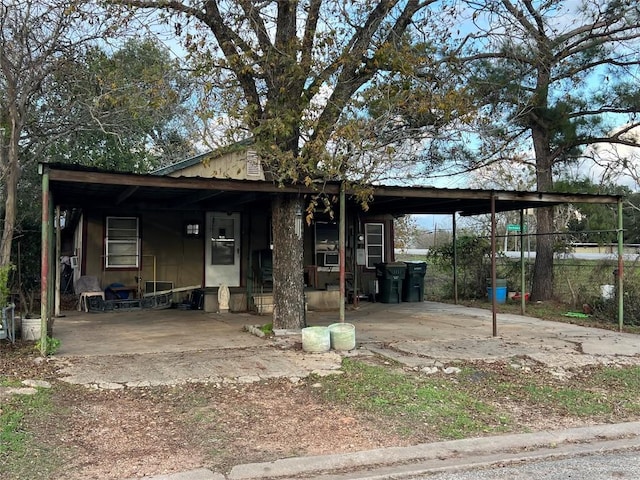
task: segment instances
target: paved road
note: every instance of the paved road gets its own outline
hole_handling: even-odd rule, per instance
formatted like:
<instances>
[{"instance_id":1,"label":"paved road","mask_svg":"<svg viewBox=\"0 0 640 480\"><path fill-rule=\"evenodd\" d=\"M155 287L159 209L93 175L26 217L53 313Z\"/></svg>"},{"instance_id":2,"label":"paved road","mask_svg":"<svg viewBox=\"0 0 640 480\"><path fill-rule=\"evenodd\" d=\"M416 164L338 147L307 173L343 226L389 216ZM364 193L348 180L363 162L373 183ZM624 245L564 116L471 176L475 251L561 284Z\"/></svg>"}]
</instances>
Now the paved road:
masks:
<instances>
[{"instance_id":1,"label":"paved road","mask_svg":"<svg viewBox=\"0 0 640 480\"><path fill-rule=\"evenodd\" d=\"M374 450L349 454L281 459L269 462L235 466L227 475L204 469L153 478L152 480L260 480L266 478L277 480L296 480L303 478L310 480L605 480L628 480L640 478L640 422L569 429L563 431L508 435L498 437L457 440L409 447Z\"/></svg>"},{"instance_id":2,"label":"paved road","mask_svg":"<svg viewBox=\"0 0 640 480\"><path fill-rule=\"evenodd\" d=\"M413 477L413 480L564 480L572 479L607 480L640 479L640 451L600 454L595 454L587 456L578 456L570 458L520 463L513 465L503 465L484 468L478 468L461 472L446 472Z\"/></svg>"}]
</instances>

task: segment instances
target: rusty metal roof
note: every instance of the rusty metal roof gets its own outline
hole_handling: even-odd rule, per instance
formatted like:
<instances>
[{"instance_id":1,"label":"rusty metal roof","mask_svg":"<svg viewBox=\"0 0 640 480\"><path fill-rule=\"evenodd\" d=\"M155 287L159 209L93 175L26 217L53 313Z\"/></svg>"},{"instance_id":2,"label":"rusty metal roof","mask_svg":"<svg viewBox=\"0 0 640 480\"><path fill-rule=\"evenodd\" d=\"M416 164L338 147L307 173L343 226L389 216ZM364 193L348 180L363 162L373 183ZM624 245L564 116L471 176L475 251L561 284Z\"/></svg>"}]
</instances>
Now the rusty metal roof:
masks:
<instances>
[{"instance_id":1,"label":"rusty metal roof","mask_svg":"<svg viewBox=\"0 0 640 480\"><path fill-rule=\"evenodd\" d=\"M305 195L312 195L320 191L337 196L340 187L337 182L311 186L298 185L280 186L268 181L238 180L194 177L171 177L163 175L126 173L109 171L73 165L42 163L42 170L48 173L49 188L55 204L65 208L112 209L116 207L125 208L129 211L156 210L189 210L214 208L219 210L234 209L254 203L263 204L275 194L284 192ZM621 197L616 195L571 194L565 193L470 189L448 189L428 187L373 186L373 199L369 203L369 213L398 215L409 214L450 214L473 215L491 212L493 199L496 212L544 207L566 203L591 203L608 204L617 203ZM350 202L355 203L351 192L347 192Z\"/></svg>"}]
</instances>

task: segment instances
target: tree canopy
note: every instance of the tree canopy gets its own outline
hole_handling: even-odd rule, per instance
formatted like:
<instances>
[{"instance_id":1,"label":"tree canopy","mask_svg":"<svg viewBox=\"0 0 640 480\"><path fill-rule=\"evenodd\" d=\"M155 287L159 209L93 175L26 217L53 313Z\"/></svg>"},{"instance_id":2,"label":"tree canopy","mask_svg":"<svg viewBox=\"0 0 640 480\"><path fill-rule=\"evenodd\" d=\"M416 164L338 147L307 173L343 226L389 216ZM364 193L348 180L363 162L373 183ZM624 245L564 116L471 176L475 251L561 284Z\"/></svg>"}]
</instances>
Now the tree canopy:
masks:
<instances>
[{"instance_id":1,"label":"tree canopy","mask_svg":"<svg viewBox=\"0 0 640 480\"><path fill-rule=\"evenodd\" d=\"M554 177L564 164L578 158L587 146L603 142L637 146L640 140L630 133L639 125L640 101L637 86L640 61L640 10L635 0L615 0L604 2L585 0L578 3L568 0L466 0L461 2L460 17L464 29L461 41L452 43L448 51L450 61L458 65L462 80L472 92L477 108L477 149L470 150L474 163L484 164L514 157L528 161L534 165L538 190L552 190ZM537 215L538 239L532 296L539 300L551 299L553 266L552 209L539 209Z\"/></svg>"},{"instance_id":2,"label":"tree canopy","mask_svg":"<svg viewBox=\"0 0 640 480\"><path fill-rule=\"evenodd\" d=\"M341 122L351 112L356 112L360 95L369 84L386 81L401 69L409 71L418 67L412 60L426 57L408 53L434 33L427 8L436 0L378 0L357 1L317 0L264 2L215 0L166 2L159 0L116 0L113 4L154 12L168 23L182 40L194 70L209 80L208 88L238 128L244 128L252 139L265 168L277 183L303 182L308 185L320 185L327 179L346 179L353 144L364 146L365 142L340 142L347 130L340 130ZM274 254L274 326L281 328L297 328L304 324L302 241L295 226L298 212L304 209L301 198L278 195L273 204ZM363 171L366 162L361 162L356 170Z\"/></svg>"},{"instance_id":3,"label":"tree canopy","mask_svg":"<svg viewBox=\"0 0 640 480\"><path fill-rule=\"evenodd\" d=\"M110 53L100 46L90 46L78 58L53 74L49 79L41 100L41 110L47 115L34 125L40 132L29 132L39 139L51 137L43 135L46 131L58 132L56 142L46 142L46 156L54 161L94 166L114 170L140 172L147 172L163 164L184 158L194 153L188 119L191 110L187 107L193 88L188 75L181 69L179 64L161 44L149 37L131 39Z\"/></svg>"}]
</instances>

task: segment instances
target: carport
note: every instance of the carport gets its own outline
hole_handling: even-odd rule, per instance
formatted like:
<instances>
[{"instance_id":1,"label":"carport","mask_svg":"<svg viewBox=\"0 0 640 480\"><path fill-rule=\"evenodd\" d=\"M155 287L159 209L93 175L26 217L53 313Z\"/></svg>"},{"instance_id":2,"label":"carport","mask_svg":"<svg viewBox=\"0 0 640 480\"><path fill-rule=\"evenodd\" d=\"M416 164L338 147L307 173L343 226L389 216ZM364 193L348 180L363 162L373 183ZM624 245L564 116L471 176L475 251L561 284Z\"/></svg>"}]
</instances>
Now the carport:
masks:
<instances>
[{"instance_id":1,"label":"carport","mask_svg":"<svg viewBox=\"0 0 640 480\"><path fill-rule=\"evenodd\" d=\"M494 293L496 288L496 216L497 212L520 211L520 225L524 224L524 210L549 207L565 204L610 204L617 205L617 240L618 250L617 257L618 263L617 288L619 292L623 292L623 236L622 195L602 195L549 192L532 192L501 190L463 189L446 189L415 187L376 187L374 195L375 200L371 208L381 208L396 215L413 214L443 214L452 216L454 252L454 290L457 304L457 285L456 268L457 256L455 251L456 227L456 215L467 216L489 214L491 218L491 256L492 286ZM524 292L525 279L524 232L520 228L520 260L522 273L520 291ZM618 318L619 330L622 330L624 314L623 295L618 295ZM493 318L492 335L497 337L497 302L494 294L492 305ZM525 314L525 297L521 294L521 313Z\"/></svg>"},{"instance_id":2,"label":"carport","mask_svg":"<svg viewBox=\"0 0 640 480\"><path fill-rule=\"evenodd\" d=\"M53 220L60 208L79 207L85 205L109 203L126 206L134 202L157 205L163 208L184 203L196 198L216 197L222 204L269 199L272 194L285 192L306 195L318 193L313 186L296 185L281 187L269 181L244 181L209 178L189 178L109 172L86 168L43 163L38 167L42 177L42 222L41 315L43 332L54 315L55 287L56 283L54 263L55 259L55 227L59 222ZM451 214L454 222L454 240L456 215L466 216L484 214L491 214L492 278L495 287L496 235L496 212L520 211L522 216L525 209L534 209L569 203L618 204L618 290L623 291L623 253L622 196L469 189L445 189L430 187L409 187L373 186L369 212L399 216L409 214ZM322 185L323 193L341 196L340 211L354 192L342 189L339 182ZM494 295L493 316L493 336L497 335L496 302ZM621 328L623 319L623 296L619 295L619 322ZM344 278L341 278L341 292L344 297ZM43 352L47 346L42 342ZM523 252L520 259L524 262Z\"/></svg>"}]
</instances>

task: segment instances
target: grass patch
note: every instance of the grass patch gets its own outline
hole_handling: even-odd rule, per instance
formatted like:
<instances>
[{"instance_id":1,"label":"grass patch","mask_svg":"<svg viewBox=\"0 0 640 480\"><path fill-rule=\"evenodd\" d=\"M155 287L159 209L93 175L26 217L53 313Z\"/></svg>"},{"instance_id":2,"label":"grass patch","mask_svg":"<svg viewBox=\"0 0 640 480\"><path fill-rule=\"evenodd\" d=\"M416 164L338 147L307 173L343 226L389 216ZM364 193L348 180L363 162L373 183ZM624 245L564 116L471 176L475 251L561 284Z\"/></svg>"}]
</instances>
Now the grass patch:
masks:
<instances>
[{"instance_id":1,"label":"grass patch","mask_svg":"<svg viewBox=\"0 0 640 480\"><path fill-rule=\"evenodd\" d=\"M22 386L22 384L20 380L16 379L12 379L8 377L0 376L0 387L18 387Z\"/></svg>"},{"instance_id":2,"label":"grass patch","mask_svg":"<svg viewBox=\"0 0 640 480\"><path fill-rule=\"evenodd\" d=\"M50 390L40 390L34 395L16 395L5 401L0 405L0 478L10 478L16 480L39 478L48 478L50 474L59 467L57 456L51 453L50 448L36 443L33 434L29 429L30 421L38 417L42 418L52 414Z\"/></svg>"},{"instance_id":3,"label":"grass patch","mask_svg":"<svg viewBox=\"0 0 640 480\"><path fill-rule=\"evenodd\" d=\"M603 369L594 375L594 382L600 384L604 387L619 389L623 391L627 391L631 393L636 393L640 391L640 367L636 366L635 367L619 368L612 368L608 367Z\"/></svg>"},{"instance_id":4,"label":"grass patch","mask_svg":"<svg viewBox=\"0 0 640 480\"><path fill-rule=\"evenodd\" d=\"M593 382L609 392L609 402L618 409L628 411L637 415L640 414L640 397L638 393L640 390L640 367L636 366L635 367L617 368L607 367L596 373L593 377Z\"/></svg>"},{"instance_id":5,"label":"grass patch","mask_svg":"<svg viewBox=\"0 0 640 480\"><path fill-rule=\"evenodd\" d=\"M610 368L593 368L567 380L557 379L541 370L530 371L511 369L507 364L501 368L496 365L485 366L481 364L467 366L457 375L438 375L426 376L386 366L373 366L357 359L345 359L343 363L344 375L315 379L321 386L318 390L324 400L337 404L347 405L361 412L374 415L384 424L389 425L399 434L413 436L428 433L442 439L453 439L509 432L527 431L531 429L529 418L543 417L581 421L606 422L634 418L640 413L640 367ZM531 416L524 415L519 421L513 420L513 412L531 411Z\"/></svg>"},{"instance_id":6,"label":"grass patch","mask_svg":"<svg viewBox=\"0 0 640 480\"><path fill-rule=\"evenodd\" d=\"M447 378L425 377L418 377L391 370L386 367L369 365L356 360L345 359L343 363L344 375L322 378L322 395L325 400L348 405L360 411L374 414L382 418L389 417L406 419L397 430L400 434L412 434L415 430L428 426L435 429L442 438L462 438L483 433L501 431L509 421L507 416L496 415L493 407L460 388L456 383Z\"/></svg>"},{"instance_id":7,"label":"grass patch","mask_svg":"<svg viewBox=\"0 0 640 480\"><path fill-rule=\"evenodd\" d=\"M551 408L562 410L569 414L579 417L587 417L603 415L612 413L612 408L605 395L575 388L563 388L535 385L531 384L524 387L524 391L528 394L532 403L548 405Z\"/></svg>"}]
</instances>

